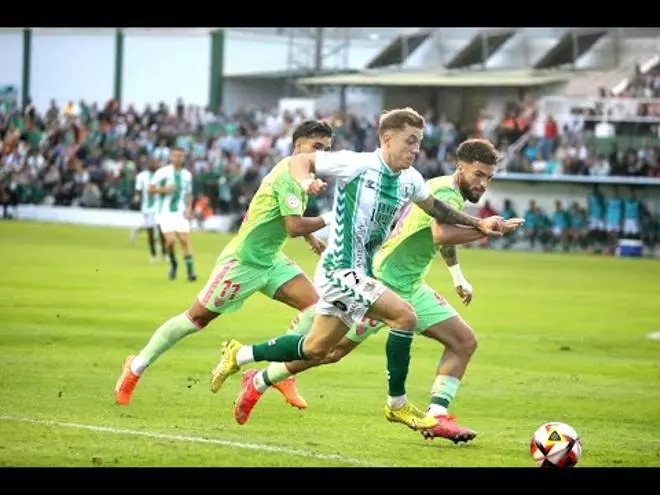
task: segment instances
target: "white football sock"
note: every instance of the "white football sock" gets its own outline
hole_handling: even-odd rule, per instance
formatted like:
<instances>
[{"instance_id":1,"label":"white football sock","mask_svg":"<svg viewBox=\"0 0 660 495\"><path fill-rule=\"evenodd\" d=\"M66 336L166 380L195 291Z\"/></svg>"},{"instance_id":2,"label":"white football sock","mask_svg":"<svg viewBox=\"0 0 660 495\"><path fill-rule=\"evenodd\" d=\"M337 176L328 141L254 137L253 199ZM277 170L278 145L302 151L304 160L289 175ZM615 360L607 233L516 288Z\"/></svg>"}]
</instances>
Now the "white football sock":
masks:
<instances>
[{"instance_id":1,"label":"white football sock","mask_svg":"<svg viewBox=\"0 0 660 495\"><path fill-rule=\"evenodd\" d=\"M248 345L244 345L239 348L236 356L237 362L239 366L250 363L254 362L254 359L252 346Z\"/></svg>"},{"instance_id":2,"label":"white football sock","mask_svg":"<svg viewBox=\"0 0 660 495\"><path fill-rule=\"evenodd\" d=\"M138 376L140 376L148 366L144 359L140 355L136 355L131 361L129 365L131 372Z\"/></svg>"},{"instance_id":3,"label":"white football sock","mask_svg":"<svg viewBox=\"0 0 660 495\"><path fill-rule=\"evenodd\" d=\"M436 404L431 403L428 408L427 411L427 416L445 416L449 413L446 407Z\"/></svg>"},{"instance_id":4,"label":"white football sock","mask_svg":"<svg viewBox=\"0 0 660 495\"><path fill-rule=\"evenodd\" d=\"M402 408L406 403L407 405L408 400L406 395L401 395L403 396L391 397L393 396L388 396L387 400L387 404L391 409L396 410Z\"/></svg>"},{"instance_id":5,"label":"white football sock","mask_svg":"<svg viewBox=\"0 0 660 495\"><path fill-rule=\"evenodd\" d=\"M264 379L264 373L263 371L259 371L253 378L253 384L256 389L262 394L269 388L269 385L267 385Z\"/></svg>"}]
</instances>

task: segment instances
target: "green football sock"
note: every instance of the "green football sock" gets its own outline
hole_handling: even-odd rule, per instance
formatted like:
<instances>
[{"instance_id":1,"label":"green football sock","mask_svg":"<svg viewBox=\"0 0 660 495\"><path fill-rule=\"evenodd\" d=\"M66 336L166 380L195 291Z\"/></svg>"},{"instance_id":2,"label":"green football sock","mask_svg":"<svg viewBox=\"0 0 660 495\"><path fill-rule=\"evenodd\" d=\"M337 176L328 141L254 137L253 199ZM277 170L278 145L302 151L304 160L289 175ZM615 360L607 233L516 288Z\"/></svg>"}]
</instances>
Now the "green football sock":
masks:
<instances>
[{"instance_id":1,"label":"green football sock","mask_svg":"<svg viewBox=\"0 0 660 495\"><path fill-rule=\"evenodd\" d=\"M193 255L186 255L184 258L185 265L187 270L188 276L190 276L194 275Z\"/></svg>"},{"instance_id":2,"label":"green football sock","mask_svg":"<svg viewBox=\"0 0 660 495\"><path fill-rule=\"evenodd\" d=\"M408 372L410 360L410 351L413 337L413 333L391 329L388 338L386 345L386 349L389 397L400 397L405 395L405 384Z\"/></svg>"},{"instance_id":3,"label":"green football sock","mask_svg":"<svg viewBox=\"0 0 660 495\"><path fill-rule=\"evenodd\" d=\"M282 362L294 361L304 359L302 349L305 335L284 335L266 342L258 344L252 346L252 351L255 362L263 361Z\"/></svg>"}]
</instances>

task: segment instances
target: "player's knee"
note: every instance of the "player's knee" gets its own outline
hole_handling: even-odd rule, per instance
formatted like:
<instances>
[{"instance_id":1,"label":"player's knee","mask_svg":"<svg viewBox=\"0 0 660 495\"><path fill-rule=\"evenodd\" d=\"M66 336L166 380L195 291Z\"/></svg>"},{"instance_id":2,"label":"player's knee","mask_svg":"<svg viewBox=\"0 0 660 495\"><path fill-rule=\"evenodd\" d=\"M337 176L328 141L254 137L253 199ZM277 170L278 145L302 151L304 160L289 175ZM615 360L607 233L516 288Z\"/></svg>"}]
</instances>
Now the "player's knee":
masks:
<instances>
[{"instance_id":1,"label":"player's knee","mask_svg":"<svg viewBox=\"0 0 660 495\"><path fill-rule=\"evenodd\" d=\"M468 326L467 331L463 334L461 339L459 341L458 349L456 349L457 352L467 358L469 358L476 352L478 345L478 341L476 336L474 332Z\"/></svg>"},{"instance_id":2,"label":"player's knee","mask_svg":"<svg viewBox=\"0 0 660 495\"><path fill-rule=\"evenodd\" d=\"M399 313L393 320L390 326L397 329L413 331L416 327L417 323L417 317L411 305L407 303L403 305Z\"/></svg>"},{"instance_id":3,"label":"player's knee","mask_svg":"<svg viewBox=\"0 0 660 495\"><path fill-rule=\"evenodd\" d=\"M199 302L195 301L187 311L188 317L195 326L200 330L204 328L219 315L210 311L200 304Z\"/></svg>"}]
</instances>

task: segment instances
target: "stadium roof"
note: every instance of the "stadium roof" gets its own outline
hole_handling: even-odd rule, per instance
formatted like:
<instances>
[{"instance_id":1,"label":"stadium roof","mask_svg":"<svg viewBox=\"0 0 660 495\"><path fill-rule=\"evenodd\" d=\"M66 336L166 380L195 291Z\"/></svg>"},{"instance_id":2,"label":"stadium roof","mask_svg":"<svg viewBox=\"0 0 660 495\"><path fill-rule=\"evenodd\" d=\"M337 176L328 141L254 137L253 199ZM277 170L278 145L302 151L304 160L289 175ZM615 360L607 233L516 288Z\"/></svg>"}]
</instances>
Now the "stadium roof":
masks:
<instances>
[{"instance_id":1,"label":"stadium roof","mask_svg":"<svg viewBox=\"0 0 660 495\"><path fill-rule=\"evenodd\" d=\"M518 29L506 28L504 29L486 29L481 31L471 38L469 42L461 48L457 54L445 65L446 68L453 69L465 68L477 64L485 64L490 57L505 43L515 35Z\"/></svg>"},{"instance_id":2,"label":"stadium roof","mask_svg":"<svg viewBox=\"0 0 660 495\"><path fill-rule=\"evenodd\" d=\"M365 65L367 69L381 68L396 65L402 65L406 58L418 48L432 35L434 30L427 28L408 33L398 35L394 38L373 58Z\"/></svg>"},{"instance_id":3,"label":"stadium roof","mask_svg":"<svg viewBox=\"0 0 660 495\"><path fill-rule=\"evenodd\" d=\"M533 69L545 69L574 63L594 45L598 41L608 33L607 28L573 28L567 30L559 40L537 61L533 65Z\"/></svg>"},{"instance_id":4,"label":"stadium roof","mask_svg":"<svg viewBox=\"0 0 660 495\"><path fill-rule=\"evenodd\" d=\"M571 73L554 71L548 72L525 70L501 71L445 71L437 70L422 72L403 72L379 74L364 73L333 75L303 78L297 80L298 83L306 85L331 85L350 86L411 87L530 87L562 82L571 77Z\"/></svg>"},{"instance_id":5,"label":"stadium roof","mask_svg":"<svg viewBox=\"0 0 660 495\"><path fill-rule=\"evenodd\" d=\"M295 79L314 77L325 77L333 75L341 75L354 74L359 71L356 69L325 69L319 74L315 75L313 69L290 69L270 71L253 72L229 74L222 77L225 79Z\"/></svg>"}]
</instances>

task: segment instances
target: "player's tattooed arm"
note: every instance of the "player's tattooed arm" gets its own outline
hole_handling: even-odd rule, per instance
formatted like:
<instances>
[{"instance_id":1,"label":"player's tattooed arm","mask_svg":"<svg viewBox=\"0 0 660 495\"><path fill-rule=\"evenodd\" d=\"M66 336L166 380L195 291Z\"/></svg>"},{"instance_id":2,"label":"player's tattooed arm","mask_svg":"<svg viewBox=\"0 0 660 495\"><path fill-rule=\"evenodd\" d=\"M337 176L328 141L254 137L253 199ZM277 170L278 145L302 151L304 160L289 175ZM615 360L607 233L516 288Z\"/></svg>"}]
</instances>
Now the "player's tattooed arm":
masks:
<instances>
[{"instance_id":1,"label":"player's tattooed arm","mask_svg":"<svg viewBox=\"0 0 660 495\"><path fill-rule=\"evenodd\" d=\"M467 214L454 208L430 195L427 199L416 203L424 211L440 223L458 225L463 225L478 228L480 219Z\"/></svg>"},{"instance_id":2,"label":"player's tattooed arm","mask_svg":"<svg viewBox=\"0 0 660 495\"><path fill-rule=\"evenodd\" d=\"M458 210L430 195L424 200L416 202L418 206L438 222L443 224L462 225L473 227L484 234L498 236L502 234L497 230L493 230L492 226L484 219L477 218Z\"/></svg>"},{"instance_id":3,"label":"player's tattooed arm","mask_svg":"<svg viewBox=\"0 0 660 495\"><path fill-rule=\"evenodd\" d=\"M454 245L447 245L445 246L441 246L438 250L446 265L450 267L458 264L458 260L457 251Z\"/></svg>"}]
</instances>

